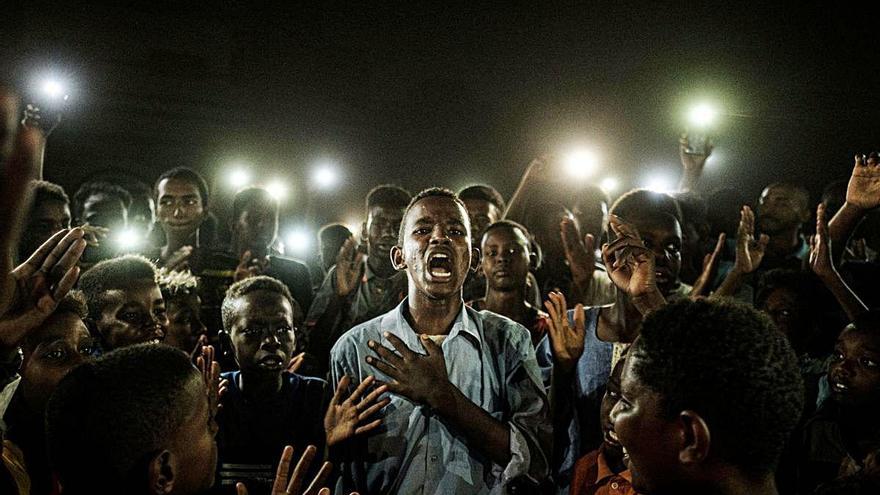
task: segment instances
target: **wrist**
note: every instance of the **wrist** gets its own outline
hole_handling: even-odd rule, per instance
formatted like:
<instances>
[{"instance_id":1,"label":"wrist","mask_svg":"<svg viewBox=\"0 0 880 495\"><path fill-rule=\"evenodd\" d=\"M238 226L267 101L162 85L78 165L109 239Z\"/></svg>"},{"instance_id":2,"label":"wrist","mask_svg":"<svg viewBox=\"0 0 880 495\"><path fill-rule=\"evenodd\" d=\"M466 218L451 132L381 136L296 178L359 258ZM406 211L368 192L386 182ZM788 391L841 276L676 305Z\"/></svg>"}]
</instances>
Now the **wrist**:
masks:
<instances>
[{"instance_id":1,"label":"wrist","mask_svg":"<svg viewBox=\"0 0 880 495\"><path fill-rule=\"evenodd\" d=\"M840 209L839 212L855 214L861 214L866 210L860 206L855 204L848 201L846 201Z\"/></svg>"},{"instance_id":2,"label":"wrist","mask_svg":"<svg viewBox=\"0 0 880 495\"><path fill-rule=\"evenodd\" d=\"M431 410L436 411L442 415L445 415L446 411L449 407L454 407L455 399L454 395L457 390L453 384L447 380L438 386L434 387L426 399L426 404Z\"/></svg>"},{"instance_id":3,"label":"wrist","mask_svg":"<svg viewBox=\"0 0 880 495\"><path fill-rule=\"evenodd\" d=\"M630 298L630 301L637 310L644 316L666 305L666 301L661 292L655 286L654 289Z\"/></svg>"}]
</instances>

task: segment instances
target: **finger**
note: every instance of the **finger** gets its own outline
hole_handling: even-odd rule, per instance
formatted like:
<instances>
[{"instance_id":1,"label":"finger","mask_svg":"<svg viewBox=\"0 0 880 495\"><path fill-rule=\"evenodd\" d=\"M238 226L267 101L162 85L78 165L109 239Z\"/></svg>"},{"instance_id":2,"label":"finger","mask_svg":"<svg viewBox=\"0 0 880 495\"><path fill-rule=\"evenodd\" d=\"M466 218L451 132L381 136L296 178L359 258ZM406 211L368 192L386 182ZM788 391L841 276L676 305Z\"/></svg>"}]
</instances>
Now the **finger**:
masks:
<instances>
[{"instance_id":1,"label":"finger","mask_svg":"<svg viewBox=\"0 0 880 495\"><path fill-rule=\"evenodd\" d=\"M341 264L350 262L353 258L354 242L353 237L349 237L343 244L337 256L337 264Z\"/></svg>"},{"instance_id":2,"label":"finger","mask_svg":"<svg viewBox=\"0 0 880 495\"><path fill-rule=\"evenodd\" d=\"M427 335L422 335L420 341L428 356L442 355L442 348Z\"/></svg>"},{"instance_id":3,"label":"finger","mask_svg":"<svg viewBox=\"0 0 880 495\"><path fill-rule=\"evenodd\" d=\"M236 494L239 495L248 495L248 491L246 487L243 483L239 482L237 483L236 484Z\"/></svg>"},{"instance_id":4,"label":"finger","mask_svg":"<svg viewBox=\"0 0 880 495\"><path fill-rule=\"evenodd\" d=\"M355 435L360 435L367 432L371 431L378 427L382 424L382 418L373 421L362 426L356 428Z\"/></svg>"},{"instance_id":5,"label":"finger","mask_svg":"<svg viewBox=\"0 0 880 495\"><path fill-rule=\"evenodd\" d=\"M390 403L390 398L385 398L366 409L358 415L358 420L359 422L363 421L375 414Z\"/></svg>"},{"instance_id":6,"label":"finger","mask_svg":"<svg viewBox=\"0 0 880 495\"><path fill-rule=\"evenodd\" d=\"M70 230L64 229L54 234L46 241L22 264L17 267L13 272L18 276L22 276L26 277L31 275L41 268L49 254L67 234Z\"/></svg>"},{"instance_id":7,"label":"finger","mask_svg":"<svg viewBox=\"0 0 880 495\"><path fill-rule=\"evenodd\" d=\"M585 331L585 313L583 304L577 304L574 311L574 323L575 327L574 329L579 335Z\"/></svg>"},{"instance_id":8,"label":"finger","mask_svg":"<svg viewBox=\"0 0 880 495\"><path fill-rule=\"evenodd\" d=\"M350 384L350 379L347 375L343 375L339 381L336 388L335 392L330 402L331 407L336 405L343 401L344 393L348 388Z\"/></svg>"},{"instance_id":9,"label":"finger","mask_svg":"<svg viewBox=\"0 0 880 495\"><path fill-rule=\"evenodd\" d=\"M331 495L331 492L329 488L325 487L324 486L318 493L318 495Z\"/></svg>"},{"instance_id":10,"label":"finger","mask_svg":"<svg viewBox=\"0 0 880 495\"><path fill-rule=\"evenodd\" d=\"M552 300L548 300L544 302L544 305L547 310L551 320L551 331L555 327L558 323L557 324L558 319L556 310ZM552 292L548 297L552 297Z\"/></svg>"},{"instance_id":11,"label":"finger","mask_svg":"<svg viewBox=\"0 0 880 495\"><path fill-rule=\"evenodd\" d=\"M373 402L383 394L388 391L387 384L382 384L378 386L375 386L379 382L374 380L373 386L374 384L375 388L362 400L357 404L357 409L362 409L368 405Z\"/></svg>"},{"instance_id":12,"label":"finger","mask_svg":"<svg viewBox=\"0 0 880 495\"><path fill-rule=\"evenodd\" d=\"M290 470L290 466L293 454L293 447L288 445L283 449L276 472L275 480L273 486L272 493L283 493L287 486L288 477Z\"/></svg>"},{"instance_id":13,"label":"finger","mask_svg":"<svg viewBox=\"0 0 880 495\"><path fill-rule=\"evenodd\" d=\"M717 257L721 252L725 244L726 240L726 233L720 233L714 249L712 255L713 258Z\"/></svg>"},{"instance_id":14,"label":"finger","mask_svg":"<svg viewBox=\"0 0 880 495\"><path fill-rule=\"evenodd\" d=\"M316 447L313 445L308 445L299 460L290 479L290 481L286 488L288 494L299 494L307 472L316 455Z\"/></svg>"},{"instance_id":15,"label":"finger","mask_svg":"<svg viewBox=\"0 0 880 495\"><path fill-rule=\"evenodd\" d=\"M640 240L640 236L637 229L631 224L626 222L619 217L613 215L609 222L615 232L619 235L628 237L632 237Z\"/></svg>"},{"instance_id":16,"label":"finger","mask_svg":"<svg viewBox=\"0 0 880 495\"><path fill-rule=\"evenodd\" d=\"M769 236L766 234L761 234L759 238L757 243L759 252L763 253L770 240Z\"/></svg>"},{"instance_id":17,"label":"finger","mask_svg":"<svg viewBox=\"0 0 880 495\"><path fill-rule=\"evenodd\" d=\"M375 380L374 376L370 375L360 383L353 393L349 396L349 400L353 403L357 404L362 395L371 387Z\"/></svg>"},{"instance_id":18,"label":"finger","mask_svg":"<svg viewBox=\"0 0 880 495\"><path fill-rule=\"evenodd\" d=\"M587 233L584 238L584 245L585 249L589 254L593 254L595 250L595 237L591 234Z\"/></svg>"},{"instance_id":19,"label":"finger","mask_svg":"<svg viewBox=\"0 0 880 495\"><path fill-rule=\"evenodd\" d=\"M304 495L312 495L318 492L319 489L324 485L332 470L332 464L329 462L324 462L315 478L309 486ZM290 491L289 493L294 494L299 492Z\"/></svg>"},{"instance_id":20,"label":"finger","mask_svg":"<svg viewBox=\"0 0 880 495\"><path fill-rule=\"evenodd\" d=\"M80 275L80 266L72 266L65 274L59 282L53 292L53 299L59 302L73 289Z\"/></svg>"},{"instance_id":21,"label":"finger","mask_svg":"<svg viewBox=\"0 0 880 495\"><path fill-rule=\"evenodd\" d=\"M369 347L378 354L380 358L397 368L401 368L404 363L404 359L391 350L380 344L371 340L367 342Z\"/></svg>"},{"instance_id":22,"label":"finger","mask_svg":"<svg viewBox=\"0 0 880 495\"><path fill-rule=\"evenodd\" d=\"M41 269L49 274L55 265L63 263L65 259L68 264L62 267L66 269L77 262L78 254L71 264L72 256L64 257L70 251L74 251L70 254L75 256L78 247L80 256L86 245L78 246L80 241L85 242L83 239L84 233L82 229L76 228L70 230L52 250L42 264Z\"/></svg>"},{"instance_id":23,"label":"finger","mask_svg":"<svg viewBox=\"0 0 880 495\"><path fill-rule=\"evenodd\" d=\"M384 374L396 380L400 378L400 373L398 369L383 361L376 358L372 356L367 356L365 359L367 363L375 368ZM390 383L388 388L393 388Z\"/></svg>"},{"instance_id":24,"label":"finger","mask_svg":"<svg viewBox=\"0 0 880 495\"><path fill-rule=\"evenodd\" d=\"M240 257L239 268L243 269L247 267L249 262L251 258L251 252L250 250L246 250Z\"/></svg>"},{"instance_id":25,"label":"finger","mask_svg":"<svg viewBox=\"0 0 880 495\"><path fill-rule=\"evenodd\" d=\"M416 353L409 349L407 345L399 338L395 335L387 331L383 333L384 337L389 341L397 352L399 352L404 359L411 359L417 357Z\"/></svg>"},{"instance_id":26,"label":"finger","mask_svg":"<svg viewBox=\"0 0 880 495\"><path fill-rule=\"evenodd\" d=\"M84 239L81 238L74 241L68 248L54 266L46 268L51 274L55 275L56 274L61 273L78 264L82 256L87 245Z\"/></svg>"}]
</instances>

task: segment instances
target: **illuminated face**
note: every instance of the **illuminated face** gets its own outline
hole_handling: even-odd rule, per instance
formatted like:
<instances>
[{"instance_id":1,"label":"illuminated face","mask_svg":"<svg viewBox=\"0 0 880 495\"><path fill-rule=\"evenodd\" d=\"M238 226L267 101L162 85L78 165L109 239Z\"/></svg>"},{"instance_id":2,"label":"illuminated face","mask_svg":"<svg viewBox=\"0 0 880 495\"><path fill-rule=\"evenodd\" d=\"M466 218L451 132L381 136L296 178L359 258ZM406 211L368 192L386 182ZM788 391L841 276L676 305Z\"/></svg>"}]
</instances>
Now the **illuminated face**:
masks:
<instances>
[{"instance_id":1,"label":"illuminated face","mask_svg":"<svg viewBox=\"0 0 880 495\"><path fill-rule=\"evenodd\" d=\"M98 193L87 197L83 204L82 215L80 219L80 224L88 223L90 225L104 227L114 231L118 231L124 229L127 225L127 209L121 199L115 196L102 193Z\"/></svg>"},{"instance_id":2,"label":"illuminated face","mask_svg":"<svg viewBox=\"0 0 880 495\"><path fill-rule=\"evenodd\" d=\"M281 294L265 290L256 290L236 299L234 316L228 329L236 361L243 372L278 374L286 368L295 348L295 326L301 323L303 317L298 305L292 305L290 301Z\"/></svg>"},{"instance_id":3,"label":"illuminated face","mask_svg":"<svg viewBox=\"0 0 880 495\"><path fill-rule=\"evenodd\" d=\"M788 187L778 185L769 187L762 192L757 210L757 226L760 231L769 235L796 228L809 219L810 213L802 196L798 191Z\"/></svg>"},{"instance_id":4,"label":"illuminated face","mask_svg":"<svg viewBox=\"0 0 880 495\"><path fill-rule=\"evenodd\" d=\"M634 366L639 360L638 355L631 352L626 359L622 375L619 400L611 411L610 416L615 431L620 443L629 455L629 469L632 476L633 488L639 493L651 494L662 493L676 493L681 478L677 464L679 452L671 446L676 445L676 430L673 422L665 419L665 413L662 408L662 396L642 383L633 370Z\"/></svg>"},{"instance_id":5,"label":"illuminated face","mask_svg":"<svg viewBox=\"0 0 880 495\"><path fill-rule=\"evenodd\" d=\"M62 378L74 367L92 358L95 351L95 343L86 326L79 316L70 312L54 313L27 338L26 344L22 346L23 358L21 369L22 382L21 386L24 397L29 406L36 411L44 411L46 403Z\"/></svg>"},{"instance_id":6,"label":"illuminated face","mask_svg":"<svg viewBox=\"0 0 880 495\"><path fill-rule=\"evenodd\" d=\"M137 231L140 236L147 238L151 231L155 220L155 203L152 197L146 196L135 196L128 211L128 225Z\"/></svg>"},{"instance_id":7,"label":"illuminated face","mask_svg":"<svg viewBox=\"0 0 880 495\"><path fill-rule=\"evenodd\" d=\"M391 249L396 245L404 210L400 208L377 205L369 209L366 226L367 253L371 262L372 266L381 266L392 270L390 256Z\"/></svg>"},{"instance_id":8,"label":"illuminated face","mask_svg":"<svg viewBox=\"0 0 880 495\"><path fill-rule=\"evenodd\" d=\"M470 230L466 211L450 197L430 196L419 200L409 211L404 219L403 238L403 245L391 251L397 267L406 267L409 280L419 294L430 299L447 299L451 297L461 297L461 289L465 280L473 258L480 255L471 247Z\"/></svg>"},{"instance_id":9,"label":"illuminated face","mask_svg":"<svg viewBox=\"0 0 880 495\"><path fill-rule=\"evenodd\" d=\"M828 374L833 399L844 406L867 407L877 407L880 403L880 338L870 331L863 331L847 328L840 334L831 357Z\"/></svg>"},{"instance_id":10,"label":"illuminated face","mask_svg":"<svg viewBox=\"0 0 880 495\"><path fill-rule=\"evenodd\" d=\"M266 252L276 239L278 227L278 211L275 205L267 201L254 201L242 210L233 227L233 233L242 249L250 249L254 254Z\"/></svg>"},{"instance_id":11,"label":"illuminated face","mask_svg":"<svg viewBox=\"0 0 880 495\"><path fill-rule=\"evenodd\" d=\"M167 236L185 237L195 234L205 217L204 198L202 198L197 185L180 178L171 178L160 181L157 187L158 204L157 209L157 219Z\"/></svg>"},{"instance_id":12,"label":"illuminated face","mask_svg":"<svg viewBox=\"0 0 880 495\"><path fill-rule=\"evenodd\" d=\"M98 331L104 342L104 352L140 343L164 340L168 323L165 306L159 286L151 281L134 281L130 287L107 291L103 296L106 302L96 323Z\"/></svg>"},{"instance_id":13,"label":"illuminated face","mask_svg":"<svg viewBox=\"0 0 880 495\"><path fill-rule=\"evenodd\" d=\"M502 226L491 229L485 236L482 245L482 269L489 287L494 290L503 291L510 291L520 289L525 286L530 266L530 242L519 229Z\"/></svg>"},{"instance_id":14,"label":"illuminated face","mask_svg":"<svg viewBox=\"0 0 880 495\"><path fill-rule=\"evenodd\" d=\"M494 204L488 201L479 199L464 199L463 201L467 209L469 218L471 223L472 237L475 243L479 243L483 236L487 227L493 223L501 219L503 212ZM473 247L480 247L477 244Z\"/></svg>"},{"instance_id":15,"label":"illuminated face","mask_svg":"<svg viewBox=\"0 0 880 495\"><path fill-rule=\"evenodd\" d=\"M679 278L681 267L682 234L678 221L667 215L659 219L654 219L650 221L632 221L638 231L646 247L654 253L657 286L664 296L671 294L680 285Z\"/></svg>"},{"instance_id":16,"label":"illuminated face","mask_svg":"<svg viewBox=\"0 0 880 495\"><path fill-rule=\"evenodd\" d=\"M189 353L196 347L199 338L207 333L207 328L200 318L201 299L195 294L183 294L174 296L166 300L168 324L164 344L175 347Z\"/></svg>"}]
</instances>

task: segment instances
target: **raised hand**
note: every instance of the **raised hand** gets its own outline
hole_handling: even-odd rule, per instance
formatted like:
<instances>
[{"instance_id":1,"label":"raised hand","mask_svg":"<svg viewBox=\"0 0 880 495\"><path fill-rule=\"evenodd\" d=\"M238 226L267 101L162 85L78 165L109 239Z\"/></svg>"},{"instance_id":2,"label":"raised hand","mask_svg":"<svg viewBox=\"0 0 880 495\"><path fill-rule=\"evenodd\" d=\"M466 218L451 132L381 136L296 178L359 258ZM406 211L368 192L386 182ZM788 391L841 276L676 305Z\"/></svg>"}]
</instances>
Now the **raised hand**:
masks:
<instances>
[{"instance_id":1,"label":"raised hand","mask_svg":"<svg viewBox=\"0 0 880 495\"><path fill-rule=\"evenodd\" d=\"M618 237L612 242L603 246L602 251L603 261L610 278L618 288L631 297L637 297L656 290L656 282L655 261L653 253L646 248L635 227L625 222L615 215L610 215L609 226Z\"/></svg>"},{"instance_id":2,"label":"raised hand","mask_svg":"<svg viewBox=\"0 0 880 495\"><path fill-rule=\"evenodd\" d=\"M585 322L583 305L579 304L575 307L574 318L574 329L569 324L565 296L558 292L549 292L549 299L544 304L550 315L549 322L549 335L555 364L559 366L564 372L572 372L584 349L585 335Z\"/></svg>"},{"instance_id":3,"label":"raised hand","mask_svg":"<svg viewBox=\"0 0 880 495\"><path fill-rule=\"evenodd\" d=\"M361 396L375 383L375 377L369 376L361 382L348 398L343 398L351 382L349 376L343 376L340 380L324 418L324 425L328 447L338 444L359 435L373 430L383 423L381 418L365 423L372 416L388 404L391 400L387 398L376 401L382 394L388 391L388 386L384 384L376 388L361 400Z\"/></svg>"},{"instance_id":4,"label":"raised hand","mask_svg":"<svg viewBox=\"0 0 880 495\"><path fill-rule=\"evenodd\" d=\"M720 260L720 254L726 241L726 233L720 233L713 252L705 255L703 262L703 269L700 275L695 282L689 297L695 299L706 294L710 290L712 282L717 272L717 267Z\"/></svg>"},{"instance_id":5,"label":"raised hand","mask_svg":"<svg viewBox=\"0 0 880 495\"><path fill-rule=\"evenodd\" d=\"M735 264L733 269L742 274L746 274L754 272L759 266L765 254L766 247L769 241L769 237L765 234L761 234L756 241L754 224L755 222L755 215L749 206L743 206L741 213L741 219L737 231Z\"/></svg>"},{"instance_id":6,"label":"raised hand","mask_svg":"<svg viewBox=\"0 0 880 495\"><path fill-rule=\"evenodd\" d=\"M290 373L297 373L304 363L305 361L305 352L302 352L292 357L288 364L287 371Z\"/></svg>"},{"instance_id":7,"label":"raised hand","mask_svg":"<svg viewBox=\"0 0 880 495\"><path fill-rule=\"evenodd\" d=\"M445 387L450 386L444 356L441 348L425 335L420 336L420 340L427 354L423 355L410 350L403 341L388 331L383 334L393 346L393 351L372 340L368 341L368 346L380 356L366 356L366 362L392 379L387 385L389 391L404 396L415 402L434 407L447 391Z\"/></svg>"},{"instance_id":8,"label":"raised hand","mask_svg":"<svg viewBox=\"0 0 880 495\"><path fill-rule=\"evenodd\" d=\"M875 151L867 157L860 155L855 155L855 164L847 189L846 198L846 202L863 210L871 209L880 206L880 158Z\"/></svg>"},{"instance_id":9,"label":"raised hand","mask_svg":"<svg viewBox=\"0 0 880 495\"><path fill-rule=\"evenodd\" d=\"M234 277L235 282L260 275L265 271L268 266L269 262L268 256L261 258L263 259L253 258L250 250L246 250L242 255L234 273Z\"/></svg>"},{"instance_id":10,"label":"raised hand","mask_svg":"<svg viewBox=\"0 0 880 495\"><path fill-rule=\"evenodd\" d=\"M66 294L72 289L78 278L80 271L78 262L86 246L82 229L61 230L43 244L27 260L12 271L8 276L13 285L13 295L10 307L0 317L0 349L11 349L17 347L27 333L40 325L52 314Z\"/></svg>"},{"instance_id":11,"label":"raised hand","mask_svg":"<svg viewBox=\"0 0 880 495\"><path fill-rule=\"evenodd\" d=\"M218 362L214 360L214 348L210 345L201 345L200 350L200 355L196 358L195 363L201 374L207 390L210 411L215 416L220 407L220 399L227 387L227 380L220 380L220 366ZM203 340L200 339L200 345Z\"/></svg>"},{"instance_id":12,"label":"raised hand","mask_svg":"<svg viewBox=\"0 0 880 495\"><path fill-rule=\"evenodd\" d=\"M361 250L357 248L357 243L353 237L349 237L340 249L336 262L336 292L338 296L343 297L347 296L357 288L359 280L362 275L363 267L364 254Z\"/></svg>"},{"instance_id":13,"label":"raised hand","mask_svg":"<svg viewBox=\"0 0 880 495\"><path fill-rule=\"evenodd\" d=\"M306 482L305 477L316 455L317 451L315 446L310 445L305 449L291 476L290 471L294 448L288 445L283 450L276 473L276 477L270 495L330 495L330 489L323 487L332 470L332 463L324 462L318 473L305 490L302 492L302 486ZM248 491L243 483L238 482L236 486L237 495L248 495ZM357 495L355 492L350 495Z\"/></svg>"},{"instance_id":14,"label":"raised hand","mask_svg":"<svg viewBox=\"0 0 880 495\"><path fill-rule=\"evenodd\" d=\"M592 278L595 267L595 250L594 252L595 241L592 234L588 234L582 239L579 231L573 219L566 216L560 221L560 232L563 245L565 250L565 254L573 280L578 287L582 288L586 288Z\"/></svg>"},{"instance_id":15,"label":"raised hand","mask_svg":"<svg viewBox=\"0 0 880 495\"><path fill-rule=\"evenodd\" d=\"M821 280L826 280L838 276L832 261L829 235L824 204L820 203L817 208L816 234L810 240L810 247L809 262L810 268Z\"/></svg>"},{"instance_id":16,"label":"raised hand","mask_svg":"<svg viewBox=\"0 0 880 495\"><path fill-rule=\"evenodd\" d=\"M683 133L679 140L679 148L681 161L683 168L687 171L700 172L704 167L707 160L713 151L714 147L708 134L704 139L702 151L696 153L690 145L690 141L687 133Z\"/></svg>"},{"instance_id":17,"label":"raised hand","mask_svg":"<svg viewBox=\"0 0 880 495\"><path fill-rule=\"evenodd\" d=\"M15 300L17 281L11 274L14 267L13 256L20 239L21 229L25 221L23 213L28 210L30 181L39 178L41 160L44 138L40 130L36 129L19 127L19 101L18 96L0 86L0 314L5 313Z\"/></svg>"}]
</instances>

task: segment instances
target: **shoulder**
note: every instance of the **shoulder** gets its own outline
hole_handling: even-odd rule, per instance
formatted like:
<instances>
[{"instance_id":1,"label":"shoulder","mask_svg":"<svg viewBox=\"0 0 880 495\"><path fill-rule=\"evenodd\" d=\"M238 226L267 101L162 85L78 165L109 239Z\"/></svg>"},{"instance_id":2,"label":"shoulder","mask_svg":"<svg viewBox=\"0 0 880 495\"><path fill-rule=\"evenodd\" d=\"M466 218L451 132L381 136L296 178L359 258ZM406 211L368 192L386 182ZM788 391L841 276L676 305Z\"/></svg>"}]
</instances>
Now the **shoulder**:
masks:
<instances>
[{"instance_id":1,"label":"shoulder","mask_svg":"<svg viewBox=\"0 0 880 495\"><path fill-rule=\"evenodd\" d=\"M288 382L293 386L294 390L302 394L309 395L313 395L322 396L328 385L326 380L316 377L312 377L301 375L294 373L285 373L285 376Z\"/></svg>"},{"instance_id":2,"label":"shoulder","mask_svg":"<svg viewBox=\"0 0 880 495\"><path fill-rule=\"evenodd\" d=\"M510 347L517 348L525 346L531 347L530 334L524 326L514 321L509 318L487 310L479 311L469 307L466 307L470 317L477 324L481 331L482 336L488 344L499 348Z\"/></svg>"},{"instance_id":3,"label":"shoulder","mask_svg":"<svg viewBox=\"0 0 880 495\"><path fill-rule=\"evenodd\" d=\"M353 327L341 336L331 350L331 355L334 359L338 356L342 357L353 352L360 348L365 348L368 340L373 339L379 339L384 319L390 316L396 309L396 308L390 312L380 315L372 319Z\"/></svg>"},{"instance_id":4,"label":"shoulder","mask_svg":"<svg viewBox=\"0 0 880 495\"><path fill-rule=\"evenodd\" d=\"M308 266L302 261L297 259L284 256L279 256L273 255L271 258L271 263L275 265L275 267L281 270L297 272L308 272Z\"/></svg>"}]
</instances>

